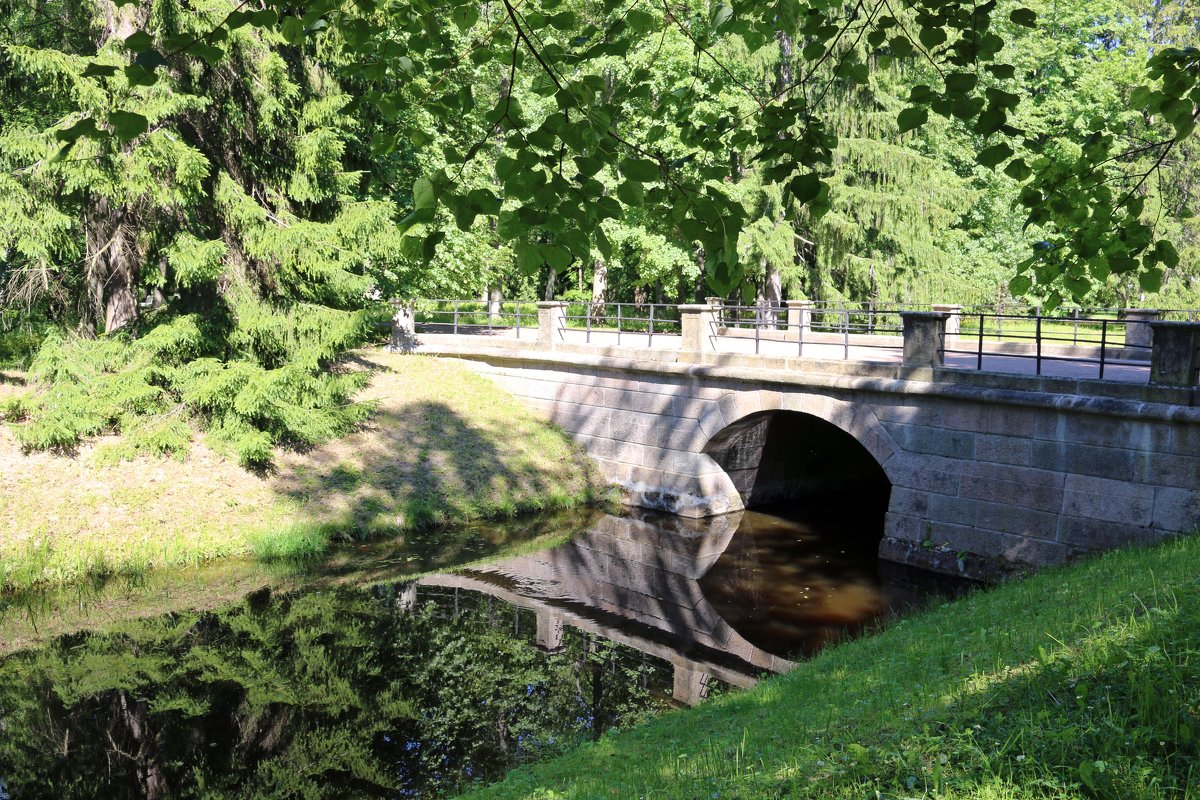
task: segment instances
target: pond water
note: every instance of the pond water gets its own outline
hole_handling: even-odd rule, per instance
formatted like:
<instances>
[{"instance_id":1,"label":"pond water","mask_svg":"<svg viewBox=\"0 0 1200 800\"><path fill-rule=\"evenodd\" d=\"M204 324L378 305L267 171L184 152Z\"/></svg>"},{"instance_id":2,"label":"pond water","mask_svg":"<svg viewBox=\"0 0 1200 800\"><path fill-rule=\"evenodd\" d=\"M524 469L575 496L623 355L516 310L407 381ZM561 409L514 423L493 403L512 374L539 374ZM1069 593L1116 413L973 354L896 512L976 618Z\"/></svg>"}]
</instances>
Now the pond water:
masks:
<instances>
[{"instance_id":1,"label":"pond water","mask_svg":"<svg viewBox=\"0 0 1200 800\"><path fill-rule=\"evenodd\" d=\"M455 570L412 577L396 545L362 549L339 562L337 581L313 578L270 584L214 609L152 615L110 614L78 631L28 645L0 659L0 800L51 797L418 797L452 793L474 783L494 780L516 764L553 754L669 708L746 686L794 662L951 586L876 561L879 514L848 515L845 511L803 516L752 512L695 523L671 517L590 515L566 543Z\"/></svg>"}]
</instances>

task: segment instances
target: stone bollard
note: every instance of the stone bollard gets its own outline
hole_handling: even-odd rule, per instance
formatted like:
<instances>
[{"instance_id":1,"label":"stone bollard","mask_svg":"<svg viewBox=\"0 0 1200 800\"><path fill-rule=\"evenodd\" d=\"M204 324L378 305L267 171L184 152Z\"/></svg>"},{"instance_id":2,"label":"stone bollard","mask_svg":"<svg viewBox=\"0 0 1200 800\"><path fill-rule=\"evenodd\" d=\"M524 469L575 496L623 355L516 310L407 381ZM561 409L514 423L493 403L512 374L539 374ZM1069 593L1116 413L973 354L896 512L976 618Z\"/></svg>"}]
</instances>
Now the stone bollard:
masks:
<instances>
[{"instance_id":1,"label":"stone bollard","mask_svg":"<svg viewBox=\"0 0 1200 800\"><path fill-rule=\"evenodd\" d=\"M548 652L555 652L561 650L564 645L564 624L563 617L552 609L539 609L536 615L536 643L539 648Z\"/></svg>"},{"instance_id":2,"label":"stone bollard","mask_svg":"<svg viewBox=\"0 0 1200 800\"><path fill-rule=\"evenodd\" d=\"M418 343L415 334L415 310L413 301L394 301L392 304L394 309L390 341L387 349L392 352L408 353L413 351Z\"/></svg>"},{"instance_id":3,"label":"stone bollard","mask_svg":"<svg viewBox=\"0 0 1200 800\"><path fill-rule=\"evenodd\" d=\"M1120 354L1120 359L1148 361L1151 357L1154 336L1151 324L1159 319L1162 311L1155 309L1125 309L1125 342Z\"/></svg>"},{"instance_id":4,"label":"stone bollard","mask_svg":"<svg viewBox=\"0 0 1200 800\"><path fill-rule=\"evenodd\" d=\"M929 367L942 366L944 362L944 346L947 322L950 315L944 312L901 312L903 323L903 365L914 367Z\"/></svg>"},{"instance_id":5,"label":"stone bollard","mask_svg":"<svg viewBox=\"0 0 1200 800\"><path fill-rule=\"evenodd\" d=\"M717 327L719 320L720 305L682 305L677 307L680 315L682 339L680 352L693 353L714 352L716 349L714 340L718 332Z\"/></svg>"},{"instance_id":6,"label":"stone bollard","mask_svg":"<svg viewBox=\"0 0 1200 800\"><path fill-rule=\"evenodd\" d=\"M536 305L538 312L538 328L537 341L538 345L551 349L564 339L567 303L562 301L538 301Z\"/></svg>"},{"instance_id":7,"label":"stone bollard","mask_svg":"<svg viewBox=\"0 0 1200 800\"><path fill-rule=\"evenodd\" d=\"M673 699L686 706L693 706L697 705L708 697L710 684L712 680L710 675L701 671L676 664L674 668L673 683Z\"/></svg>"},{"instance_id":8,"label":"stone bollard","mask_svg":"<svg viewBox=\"0 0 1200 800\"><path fill-rule=\"evenodd\" d=\"M1147 323L1152 330L1152 345L1150 383L1159 385L1192 387L1200 384L1200 323L1156 321Z\"/></svg>"},{"instance_id":9,"label":"stone bollard","mask_svg":"<svg viewBox=\"0 0 1200 800\"><path fill-rule=\"evenodd\" d=\"M934 312L949 314L946 325L945 336L949 339L957 339L961 332L961 325L962 305L954 304L934 304L932 307Z\"/></svg>"},{"instance_id":10,"label":"stone bollard","mask_svg":"<svg viewBox=\"0 0 1200 800\"><path fill-rule=\"evenodd\" d=\"M803 337L807 331L811 330L813 311L815 307L815 302L810 300L789 300L785 302L787 309L787 333L795 332L798 339Z\"/></svg>"}]
</instances>

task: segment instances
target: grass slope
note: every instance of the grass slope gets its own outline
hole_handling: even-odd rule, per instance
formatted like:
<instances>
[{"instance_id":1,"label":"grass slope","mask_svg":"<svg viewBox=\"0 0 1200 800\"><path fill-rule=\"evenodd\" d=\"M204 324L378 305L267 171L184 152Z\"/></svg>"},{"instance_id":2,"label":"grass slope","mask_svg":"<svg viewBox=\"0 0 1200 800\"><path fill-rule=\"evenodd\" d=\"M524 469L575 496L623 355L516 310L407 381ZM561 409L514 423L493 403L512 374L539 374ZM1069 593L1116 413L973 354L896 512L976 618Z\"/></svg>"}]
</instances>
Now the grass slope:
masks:
<instances>
[{"instance_id":1,"label":"grass slope","mask_svg":"<svg viewBox=\"0 0 1200 800\"><path fill-rule=\"evenodd\" d=\"M559 759L512 772L506 781L470 796L481 798L1004 798L1200 798L1200 579L1200 536L1149 549L1111 553L1072 567L1053 570L910 617L873 636L832 648L788 674L690 710L672 712L640 728L610 736Z\"/></svg>"},{"instance_id":2,"label":"grass slope","mask_svg":"<svg viewBox=\"0 0 1200 800\"><path fill-rule=\"evenodd\" d=\"M565 436L460 362L364 351L349 366L374 371L373 381L359 400L378 403L369 424L343 439L303 452L284 453L272 475L255 475L205 446L202 436L183 460L143 457L113 464L105 455L107 441L93 441L71 456L42 453L24 454L9 430L0 427L0 591L63 583L93 576L195 564L212 558L251 553L267 559L319 555L333 539L357 539L545 509L566 508L591 500L597 488L588 460ZM18 375L5 373L0 395L23 390Z\"/></svg>"}]
</instances>

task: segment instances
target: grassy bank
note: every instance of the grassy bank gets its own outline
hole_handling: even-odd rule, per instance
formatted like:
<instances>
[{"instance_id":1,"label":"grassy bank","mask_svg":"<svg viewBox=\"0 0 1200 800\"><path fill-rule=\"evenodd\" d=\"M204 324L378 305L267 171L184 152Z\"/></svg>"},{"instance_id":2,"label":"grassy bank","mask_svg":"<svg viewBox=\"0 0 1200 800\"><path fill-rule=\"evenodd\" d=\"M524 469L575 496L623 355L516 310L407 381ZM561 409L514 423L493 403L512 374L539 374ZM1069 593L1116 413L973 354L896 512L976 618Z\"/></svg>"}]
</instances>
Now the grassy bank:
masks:
<instances>
[{"instance_id":1,"label":"grassy bank","mask_svg":"<svg viewBox=\"0 0 1200 800\"><path fill-rule=\"evenodd\" d=\"M506 781L472 796L491 798L987 798L1175 798L1200 797L1200 536L1151 549L1113 553L1070 568L1056 569L907 618L875 636L830 649L789 674L691 710L669 713L638 729L612 735L564 757L516 771Z\"/></svg>"},{"instance_id":2,"label":"grassy bank","mask_svg":"<svg viewBox=\"0 0 1200 800\"><path fill-rule=\"evenodd\" d=\"M10 431L0 427L0 591L67 582L86 577L194 564L215 558L252 553L265 559L319 555L335 539L362 539L539 510L571 507L590 500L596 489L587 459L558 431L459 362L365 351L347 366L374 372L370 386L358 400L378 404L369 424L347 437L304 452L284 452L270 474L251 474L198 438L185 459L144 458L112 463L112 442L100 438L68 456L45 453L23 454ZM18 375L8 371L0 382L0 396L25 390Z\"/></svg>"}]
</instances>

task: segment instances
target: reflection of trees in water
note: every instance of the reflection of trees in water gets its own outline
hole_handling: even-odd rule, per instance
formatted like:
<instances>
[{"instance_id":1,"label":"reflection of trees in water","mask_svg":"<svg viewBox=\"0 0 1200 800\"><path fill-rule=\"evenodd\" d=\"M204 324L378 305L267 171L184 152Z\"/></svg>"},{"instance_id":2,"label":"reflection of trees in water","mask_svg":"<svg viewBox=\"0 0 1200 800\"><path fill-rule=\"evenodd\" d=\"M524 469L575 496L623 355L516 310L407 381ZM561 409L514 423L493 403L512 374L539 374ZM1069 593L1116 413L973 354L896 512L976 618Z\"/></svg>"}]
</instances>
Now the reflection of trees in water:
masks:
<instances>
[{"instance_id":1,"label":"reflection of trees in water","mask_svg":"<svg viewBox=\"0 0 1200 800\"><path fill-rule=\"evenodd\" d=\"M0 783L14 798L41 797L291 796L320 797L417 795L495 777L511 765L598 735L605 728L634 721L659 701L671 673L631 649L576 632L564 638L562 650L545 654L534 645L535 617L473 593L426 602L405 613L400 586L370 592L336 591L277 596L262 592L218 613L176 615L127 623L113 633L75 635L0 662Z\"/></svg>"}]
</instances>

